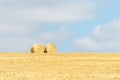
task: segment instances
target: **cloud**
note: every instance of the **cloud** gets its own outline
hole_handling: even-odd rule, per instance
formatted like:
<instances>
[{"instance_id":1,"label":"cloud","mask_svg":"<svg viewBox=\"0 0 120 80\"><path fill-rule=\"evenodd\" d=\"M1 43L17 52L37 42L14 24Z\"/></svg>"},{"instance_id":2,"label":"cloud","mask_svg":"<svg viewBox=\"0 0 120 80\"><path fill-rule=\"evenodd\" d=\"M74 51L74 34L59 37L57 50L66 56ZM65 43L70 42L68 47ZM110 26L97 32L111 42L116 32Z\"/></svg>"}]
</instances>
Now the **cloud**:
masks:
<instances>
[{"instance_id":1,"label":"cloud","mask_svg":"<svg viewBox=\"0 0 120 80\"><path fill-rule=\"evenodd\" d=\"M0 34L1 38L2 36L6 37L17 36L24 36L22 37L27 36L34 34L34 33L43 29L43 26L35 26L31 25L27 24L29 25L25 24L0 24Z\"/></svg>"},{"instance_id":2,"label":"cloud","mask_svg":"<svg viewBox=\"0 0 120 80\"><path fill-rule=\"evenodd\" d=\"M52 6L46 7L40 8L42 7L37 8L33 9L35 8L28 10L30 9L26 10L26 11L24 15L26 16L26 18L25 16L26 20L30 21L34 21L47 22L68 22L82 20L87 20L91 19L95 17L95 4L89 3L89 4L85 2L80 2L82 3L70 3L55 5L51 7Z\"/></svg>"},{"instance_id":3,"label":"cloud","mask_svg":"<svg viewBox=\"0 0 120 80\"><path fill-rule=\"evenodd\" d=\"M3 37L5 38L1 38L0 41L0 52L30 52L30 48L32 45L30 41L32 39L28 37Z\"/></svg>"},{"instance_id":4,"label":"cloud","mask_svg":"<svg viewBox=\"0 0 120 80\"><path fill-rule=\"evenodd\" d=\"M116 20L110 23L96 26L91 35L90 35L86 37L75 40L75 45L79 51L94 51L109 52L118 52L120 51L119 47L120 49L120 30L119 32L120 28L120 19Z\"/></svg>"},{"instance_id":5,"label":"cloud","mask_svg":"<svg viewBox=\"0 0 120 80\"><path fill-rule=\"evenodd\" d=\"M28 23L29 21L29 23L34 22L49 22L47 23L52 22L69 22L83 20L89 20L93 19L96 15L96 10L97 6L96 3L95 3L88 1L52 1L49 3L46 1L41 1L41 3L37 0L33 1L34 4L32 4L32 1L28 2L25 2L21 0L21 2L17 2L15 1L14 4L10 5L12 3L7 3L6 1L7 5L5 6L6 5L1 5L0 12L1 12L0 15L0 21L5 22L13 23L16 22L16 23L19 22L26 23L24 22ZM15 0L10 0L13 2ZM44 4L41 4L42 2ZM38 4L39 2L40 4Z\"/></svg>"},{"instance_id":6,"label":"cloud","mask_svg":"<svg viewBox=\"0 0 120 80\"><path fill-rule=\"evenodd\" d=\"M38 35L37 35L36 39L40 41L38 42L46 43L44 44L48 43L52 43L51 42L55 43L64 41L65 40L70 36L71 32L63 27L62 26L59 30L47 32L44 32Z\"/></svg>"},{"instance_id":7,"label":"cloud","mask_svg":"<svg viewBox=\"0 0 120 80\"><path fill-rule=\"evenodd\" d=\"M0 47L0 51L3 52L7 52L5 51L12 52L29 52L32 45L36 44L37 43L41 43L45 44L50 43L56 43L56 44L65 40L70 36L70 34L69 30L68 30L63 27L59 28L61 29L45 32L39 32L41 33L36 32L37 34L30 33L32 32L32 29L21 27L23 28L18 27L17 29L16 27L11 29L5 30L4 29L0 28L2 29L1 31L3 30L4 34L3 32L4 35L1 35L0 44L1 44ZM8 31L11 33L4 33ZM29 30L27 33L26 31L26 30L30 29ZM27 29L25 30L23 29Z\"/></svg>"},{"instance_id":8,"label":"cloud","mask_svg":"<svg viewBox=\"0 0 120 80\"><path fill-rule=\"evenodd\" d=\"M30 46L34 44L34 43L41 42L45 43L50 42L54 42L56 43L61 42L65 40L69 37L70 33L69 30L65 29L66 28L61 28L57 30L50 31L46 31L46 29L43 33L43 28L50 27L56 27L54 26L46 26L46 25L59 23L60 24L68 23L76 21L89 20L95 18L96 14L97 3L93 1L93 2L83 0L77 1L79 0L48 0L50 1L46 0L0 0L0 41L0 51L10 51L8 52L17 51L29 51Z\"/></svg>"}]
</instances>

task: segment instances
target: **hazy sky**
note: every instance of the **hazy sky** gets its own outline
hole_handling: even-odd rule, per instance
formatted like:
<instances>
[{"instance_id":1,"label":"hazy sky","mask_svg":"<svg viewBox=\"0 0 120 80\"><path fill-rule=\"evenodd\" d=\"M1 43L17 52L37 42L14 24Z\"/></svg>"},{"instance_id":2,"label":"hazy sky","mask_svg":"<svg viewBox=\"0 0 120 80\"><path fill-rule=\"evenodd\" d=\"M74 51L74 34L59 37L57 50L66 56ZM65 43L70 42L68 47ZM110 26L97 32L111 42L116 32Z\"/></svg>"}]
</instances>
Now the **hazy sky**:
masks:
<instances>
[{"instance_id":1,"label":"hazy sky","mask_svg":"<svg viewBox=\"0 0 120 80\"><path fill-rule=\"evenodd\" d=\"M90 52L88 51L95 52L120 52L120 4L119 6L120 0L0 0L0 52L29 52L32 45L39 43L45 44L50 43L54 43L57 45L59 53L60 52Z\"/></svg>"}]
</instances>

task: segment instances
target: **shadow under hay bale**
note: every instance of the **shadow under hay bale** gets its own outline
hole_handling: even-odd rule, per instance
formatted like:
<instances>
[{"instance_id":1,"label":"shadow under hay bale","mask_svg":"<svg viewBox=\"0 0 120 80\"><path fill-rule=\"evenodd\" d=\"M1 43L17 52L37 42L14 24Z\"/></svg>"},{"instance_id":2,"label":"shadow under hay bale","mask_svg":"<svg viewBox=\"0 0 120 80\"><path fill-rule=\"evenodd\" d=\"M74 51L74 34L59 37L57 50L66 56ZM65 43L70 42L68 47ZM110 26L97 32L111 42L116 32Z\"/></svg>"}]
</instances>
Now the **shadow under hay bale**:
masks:
<instances>
[{"instance_id":1,"label":"shadow under hay bale","mask_svg":"<svg viewBox=\"0 0 120 80\"><path fill-rule=\"evenodd\" d=\"M48 53L47 48L45 46L44 53Z\"/></svg>"},{"instance_id":2,"label":"shadow under hay bale","mask_svg":"<svg viewBox=\"0 0 120 80\"><path fill-rule=\"evenodd\" d=\"M33 45L31 49L31 53L36 53L43 54L45 49L45 47L41 44L36 44L34 45Z\"/></svg>"},{"instance_id":3,"label":"shadow under hay bale","mask_svg":"<svg viewBox=\"0 0 120 80\"><path fill-rule=\"evenodd\" d=\"M50 54L56 54L57 53L57 49L56 45L52 44L47 44L46 47L47 53Z\"/></svg>"}]
</instances>

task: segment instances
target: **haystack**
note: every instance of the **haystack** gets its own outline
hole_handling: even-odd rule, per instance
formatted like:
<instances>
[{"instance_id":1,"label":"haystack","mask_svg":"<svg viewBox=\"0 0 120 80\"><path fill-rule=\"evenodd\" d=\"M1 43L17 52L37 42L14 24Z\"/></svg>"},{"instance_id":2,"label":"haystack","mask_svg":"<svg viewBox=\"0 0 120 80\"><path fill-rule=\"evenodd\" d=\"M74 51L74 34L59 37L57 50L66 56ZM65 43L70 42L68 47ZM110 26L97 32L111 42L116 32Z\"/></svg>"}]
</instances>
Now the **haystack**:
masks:
<instances>
[{"instance_id":1,"label":"haystack","mask_svg":"<svg viewBox=\"0 0 120 80\"><path fill-rule=\"evenodd\" d=\"M57 49L56 45L52 44L47 44L46 47L47 53L50 54L56 54L57 53Z\"/></svg>"},{"instance_id":2,"label":"haystack","mask_svg":"<svg viewBox=\"0 0 120 80\"><path fill-rule=\"evenodd\" d=\"M36 53L43 54L44 52L45 47L41 44L36 44L34 45L33 45L31 49L31 53Z\"/></svg>"}]
</instances>

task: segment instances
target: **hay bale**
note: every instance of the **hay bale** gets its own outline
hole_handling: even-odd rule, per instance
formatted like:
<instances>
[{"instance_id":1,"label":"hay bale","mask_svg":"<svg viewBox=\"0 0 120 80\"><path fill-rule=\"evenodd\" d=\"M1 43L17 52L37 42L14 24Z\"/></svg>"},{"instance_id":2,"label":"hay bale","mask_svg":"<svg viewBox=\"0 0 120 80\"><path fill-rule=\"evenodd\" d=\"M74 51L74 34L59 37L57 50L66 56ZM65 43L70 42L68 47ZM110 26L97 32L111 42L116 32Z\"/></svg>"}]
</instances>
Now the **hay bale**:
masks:
<instances>
[{"instance_id":1,"label":"hay bale","mask_svg":"<svg viewBox=\"0 0 120 80\"><path fill-rule=\"evenodd\" d=\"M43 54L44 52L45 47L41 44L36 44L34 45L33 45L31 49L31 53L38 53Z\"/></svg>"},{"instance_id":2,"label":"hay bale","mask_svg":"<svg viewBox=\"0 0 120 80\"><path fill-rule=\"evenodd\" d=\"M46 47L47 53L50 54L56 54L57 53L57 49L56 45L52 44L47 44Z\"/></svg>"}]
</instances>

